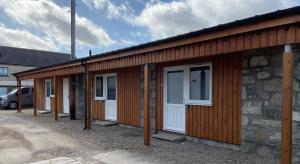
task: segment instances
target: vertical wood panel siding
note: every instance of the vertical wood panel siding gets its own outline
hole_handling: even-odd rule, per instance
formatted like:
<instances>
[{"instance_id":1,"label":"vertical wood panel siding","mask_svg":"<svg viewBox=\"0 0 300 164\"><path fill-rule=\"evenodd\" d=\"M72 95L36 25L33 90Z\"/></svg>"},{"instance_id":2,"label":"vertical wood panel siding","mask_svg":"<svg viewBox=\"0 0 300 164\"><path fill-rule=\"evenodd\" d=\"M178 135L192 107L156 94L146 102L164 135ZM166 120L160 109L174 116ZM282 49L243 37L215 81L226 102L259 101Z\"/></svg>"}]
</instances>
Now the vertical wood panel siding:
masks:
<instances>
[{"instance_id":1,"label":"vertical wood panel siding","mask_svg":"<svg viewBox=\"0 0 300 164\"><path fill-rule=\"evenodd\" d=\"M44 109L45 105L45 86L44 79L37 79L37 81L36 88L33 89L36 89L37 105L37 109L40 110L44 110L45 108Z\"/></svg>"},{"instance_id":2,"label":"vertical wood panel siding","mask_svg":"<svg viewBox=\"0 0 300 164\"><path fill-rule=\"evenodd\" d=\"M105 119L104 112L105 108L104 107L105 104L103 100L95 100L91 101L93 102L92 106L93 106L92 116L93 120L97 120L102 121Z\"/></svg>"},{"instance_id":3,"label":"vertical wood panel siding","mask_svg":"<svg viewBox=\"0 0 300 164\"><path fill-rule=\"evenodd\" d=\"M207 57L216 55L233 53L238 51L242 51L260 48L264 48L273 46L277 46L291 43L295 43L299 42L300 36L299 28L296 28L295 25L290 25L288 26L283 26L269 29L265 29L260 31L249 32L210 40L201 41L179 46L175 46L171 48L157 50L143 53L135 54L135 56L125 56L115 59L107 59L103 62L100 57L98 62L95 58L95 63L90 63L88 69L90 71L96 71L100 69L110 69L126 67L134 66L149 63L155 63L175 61L185 59L189 59L201 57ZM113 64L116 59L117 65ZM198 53L193 53L197 49ZM137 58L139 62L134 62ZM162 53L167 50L166 54Z\"/></svg>"},{"instance_id":4,"label":"vertical wood panel siding","mask_svg":"<svg viewBox=\"0 0 300 164\"><path fill-rule=\"evenodd\" d=\"M157 94L157 111L156 128L163 131L163 68L170 66L206 62L212 62L212 97L213 105L211 106L188 105L186 112L186 134L190 136L234 144L240 144L240 129L241 101L242 55L240 54L229 54L221 56L216 56L202 59L198 59L191 61L182 61L174 63L162 64L158 64L157 75L157 87L158 85Z\"/></svg>"},{"instance_id":5,"label":"vertical wood panel siding","mask_svg":"<svg viewBox=\"0 0 300 164\"><path fill-rule=\"evenodd\" d=\"M119 123L124 124L136 126L140 126L140 67L131 67L133 68L128 68L120 70L117 73L117 118Z\"/></svg>"}]
</instances>

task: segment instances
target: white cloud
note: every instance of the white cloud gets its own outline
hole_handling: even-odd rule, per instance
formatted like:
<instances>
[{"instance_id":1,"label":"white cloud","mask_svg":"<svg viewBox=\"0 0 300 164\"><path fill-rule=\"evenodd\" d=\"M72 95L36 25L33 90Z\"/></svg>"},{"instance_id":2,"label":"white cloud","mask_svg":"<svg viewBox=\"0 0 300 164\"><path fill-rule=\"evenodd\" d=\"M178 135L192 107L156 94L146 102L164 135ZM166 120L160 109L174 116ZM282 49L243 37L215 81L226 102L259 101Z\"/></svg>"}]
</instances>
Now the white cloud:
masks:
<instances>
[{"instance_id":1,"label":"white cloud","mask_svg":"<svg viewBox=\"0 0 300 164\"><path fill-rule=\"evenodd\" d=\"M4 1L0 1L0 8L2 8L5 14L20 24L28 27L33 28L43 34L48 38L54 41L56 45L60 48L70 48L70 7L63 7L59 6L50 0L41 0L37 1L23 0L14 1L16 0L6 0ZM80 46L85 46L89 47L96 46L100 47L103 46L108 46L114 43L114 42L103 28L97 25L87 18L76 15L76 34L77 44Z\"/></svg>"},{"instance_id":2,"label":"white cloud","mask_svg":"<svg viewBox=\"0 0 300 164\"><path fill-rule=\"evenodd\" d=\"M45 38L37 36L28 31L24 30L16 29L12 29L8 28L5 26L0 24L0 45L7 46L15 47L28 48L34 49L53 50L58 50L58 49L55 45L51 40L51 39L45 37Z\"/></svg>"},{"instance_id":3,"label":"white cloud","mask_svg":"<svg viewBox=\"0 0 300 164\"><path fill-rule=\"evenodd\" d=\"M145 8L143 9L141 13L133 18L126 20L130 23L137 26L146 27L149 31L153 39L162 38L187 32L201 29L203 28L244 18L273 11L291 6L293 0L250 0L252 1L237 0L179 0L168 2L169 3L158 1L160 0L156 0L147 3Z\"/></svg>"},{"instance_id":4,"label":"white cloud","mask_svg":"<svg viewBox=\"0 0 300 164\"><path fill-rule=\"evenodd\" d=\"M93 9L102 10L106 12L106 17L109 19L129 19L134 16L134 9L130 7L130 6L127 1L124 1L118 5L114 3L110 0L81 0L91 9Z\"/></svg>"},{"instance_id":5,"label":"white cloud","mask_svg":"<svg viewBox=\"0 0 300 164\"><path fill-rule=\"evenodd\" d=\"M118 45L127 46L132 46L137 44L137 42L131 40L125 39L121 39L118 43L120 44Z\"/></svg>"}]
</instances>

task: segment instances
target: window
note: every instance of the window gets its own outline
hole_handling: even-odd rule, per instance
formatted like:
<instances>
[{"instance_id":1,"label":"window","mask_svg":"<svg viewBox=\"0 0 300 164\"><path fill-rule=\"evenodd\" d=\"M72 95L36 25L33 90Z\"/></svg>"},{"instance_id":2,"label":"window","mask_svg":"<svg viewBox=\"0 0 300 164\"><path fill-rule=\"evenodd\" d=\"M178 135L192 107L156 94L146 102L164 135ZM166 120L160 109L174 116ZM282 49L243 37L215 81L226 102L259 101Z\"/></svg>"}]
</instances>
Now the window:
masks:
<instances>
[{"instance_id":1,"label":"window","mask_svg":"<svg viewBox=\"0 0 300 164\"><path fill-rule=\"evenodd\" d=\"M22 95L26 95L29 94L30 90L29 88L22 88Z\"/></svg>"},{"instance_id":2,"label":"window","mask_svg":"<svg viewBox=\"0 0 300 164\"><path fill-rule=\"evenodd\" d=\"M210 63L206 64L196 65L189 65L170 67L166 68L166 72L165 77L166 81L165 85L167 86L165 91L166 95L166 103L171 104L178 104L197 105L201 105L208 106L212 105L212 72L211 68L212 68Z\"/></svg>"},{"instance_id":3,"label":"window","mask_svg":"<svg viewBox=\"0 0 300 164\"><path fill-rule=\"evenodd\" d=\"M116 77L114 76L108 76L107 79L107 100L116 100Z\"/></svg>"},{"instance_id":4,"label":"window","mask_svg":"<svg viewBox=\"0 0 300 164\"><path fill-rule=\"evenodd\" d=\"M0 76L8 76L8 68L6 67L0 67Z\"/></svg>"},{"instance_id":5,"label":"window","mask_svg":"<svg viewBox=\"0 0 300 164\"><path fill-rule=\"evenodd\" d=\"M54 91L55 93L54 88L54 80L52 79L49 79L45 80L45 87L46 93L46 97L49 97L54 96Z\"/></svg>"},{"instance_id":6,"label":"window","mask_svg":"<svg viewBox=\"0 0 300 164\"><path fill-rule=\"evenodd\" d=\"M103 76L95 76L95 96L96 100L98 98L103 99L104 95L103 97L104 94L103 93L103 85L104 87L103 82L104 82L103 80Z\"/></svg>"},{"instance_id":7,"label":"window","mask_svg":"<svg viewBox=\"0 0 300 164\"><path fill-rule=\"evenodd\" d=\"M54 80L52 78L50 83L51 87L51 93L50 93L52 97L54 94Z\"/></svg>"},{"instance_id":8,"label":"window","mask_svg":"<svg viewBox=\"0 0 300 164\"><path fill-rule=\"evenodd\" d=\"M194 66L190 66L188 70L189 77L188 79L189 83L188 96L188 102L191 103L207 105L211 105L211 68L210 64L206 65L202 65Z\"/></svg>"},{"instance_id":9,"label":"window","mask_svg":"<svg viewBox=\"0 0 300 164\"><path fill-rule=\"evenodd\" d=\"M183 102L183 98L184 94L183 85L184 81L183 79L184 75L184 71L182 70L180 71L169 71L167 74L167 103L172 104L182 104Z\"/></svg>"}]
</instances>

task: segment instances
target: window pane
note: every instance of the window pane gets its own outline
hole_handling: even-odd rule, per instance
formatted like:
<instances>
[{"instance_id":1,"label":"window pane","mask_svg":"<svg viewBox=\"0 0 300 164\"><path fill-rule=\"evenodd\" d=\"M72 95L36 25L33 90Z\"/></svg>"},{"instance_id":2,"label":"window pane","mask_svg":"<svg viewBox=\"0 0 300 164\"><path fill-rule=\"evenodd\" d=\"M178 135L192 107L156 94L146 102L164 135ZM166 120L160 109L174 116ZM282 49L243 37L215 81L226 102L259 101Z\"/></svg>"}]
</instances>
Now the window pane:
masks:
<instances>
[{"instance_id":1,"label":"window pane","mask_svg":"<svg viewBox=\"0 0 300 164\"><path fill-rule=\"evenodd\" d=\"M96 83L95 81L96 89L96 97L103 97L103 77L98 76L97 78L96 76Z\"/></svg>"},{"instance_id":2,"label":"window pane","mask_svg":"<svg viewBox=\"0 0 300 164\"><path fill-rule=\"evenodd\" d=\"M4 68L4 75L7 76L8 76L8 68Z\"/></svg>"},{"instance_id":3,"label":"window pane","mask_svg":"<svg viewBox=\"0 0 300 164\"><path fill-rule=\"evenodd\" d=\"M167 77L167 102L171 104L183 104L183 71L170 71L172 72L168 72Z\"/></svg>"},{"instance_id":4,"label":"window pane","mask_svg":"<svg viewBox=\"0 0 300 164\"><path fill-rule=\"evenodd\" d=\"M51 95L54 95L54 82L53 78L50 82L51 88Z\"/></svg>"},{"instance_id":5,"label":"window pane","mask_svg":"<svg viewBox=\"0 0 300 164\"><path fill-rule=\"evenodd\" d=\"M210 95L210 68L209 66L205 66L203 67L196 67L190 68L190 99L193 100L209 100Z\"/></svg>"},{"instance_id":6,"label":"window pane","mask_svg":"<svg viewBox=\"0 0 300 164\"><path fill-rule=\"evenodd\" d=\"M0 76L4 76L4 68L1 68L0 66Z\"/></svg>"},{"instance_id":7,"label":"window pane","mask_svg":"<svg viewBox=\"0 0 300 164\"><path fill-rule=\"evenodd\" d=\"M22 95L30 94L29 93L29 88L23 88L22 91Z\"/></svg>"},{"instance_id":8,"label":"window pane","mask_svg":"<svg viewBox=\"0 0 300 164\"><path fill-rule=\"evenodd\" d=\"M46 96L49 97L50 97L50 82L48 81L46 81Z\"/></svg>"},{"instance_id":9,"label":"window pane","mask_svg":"<svg viewBox=\"0 0 300 164\"><path fill-rule=\"evenodd\" d=\"M6 67L0 67L0 76L8 76L8 68Z\"/></svg>"},{"instance_id":10,"label":"window pane","mask_svg":"<svg viewBox=\"0 0 300 164\"><path fill-rule=\"evenodd\" d=\"M116 100L116 77L114 76L110 76L112 77L107 77L107 99L110 100Z\"/></svg>"}]
</instances>

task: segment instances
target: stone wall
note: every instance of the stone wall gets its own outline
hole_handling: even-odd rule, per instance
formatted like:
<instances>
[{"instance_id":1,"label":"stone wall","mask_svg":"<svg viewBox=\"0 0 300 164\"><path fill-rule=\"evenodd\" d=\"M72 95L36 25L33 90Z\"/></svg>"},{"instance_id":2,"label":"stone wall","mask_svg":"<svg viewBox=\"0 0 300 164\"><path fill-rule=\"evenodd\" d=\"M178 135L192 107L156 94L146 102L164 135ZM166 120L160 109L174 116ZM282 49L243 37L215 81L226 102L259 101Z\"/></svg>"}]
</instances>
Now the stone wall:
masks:
<instances>
[{"instance_id":1,"label":"stone wall","mask_svg":"<svg viewBox=\"0 0 300 164\"><path fill-rule=\"evenodd\" d=\"M75 87L75 115L77 119L81 119L82 117L84 106L84 97L83 97L85 93L85 88L84 83L83 79L84 81L83 75L76 75L74 78L74 82L72 83Z\"/></svg>"},{"instance_id":2,"label":"stone wall","mask_svg":"<svg viewBox=\"0 0 300 164\"><path fill-rule=\"evenodd\" d=\"M241 150L252 153L256 153L263 156L267 156L276 159L280 159L281 122L282 94L282 55L283 49L279 48L267 49L248 52L244 53L243 68L242 103L242 125L241 129L242 131L241 138L242 142L241 146ZM299 62L300 53L295 52L295 59L294 94L294 100L293 137L293 163L300 163L300 85L300 60Z\"/></svg>"},{"instance_id":3,"label":"stone wall","mask_svg":"<svg viewBox=\"0 0 300 164\"><path fill-rule=\"evenodd\" d=\"M151 118L151 127L152 131L155 131L155 119L156 101L156 66L153 64L150 65L151 75L151 80L150 87L151 91L150 96L150 106L151 114L150 112ZM144 125L144 66L141 66L140 76L141 80L140 85L140 106L140 126L143 127Z\"/></svg>"}]
</instances>

